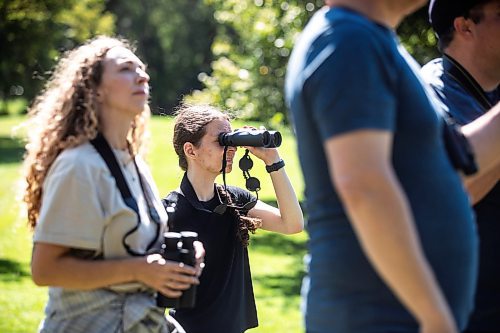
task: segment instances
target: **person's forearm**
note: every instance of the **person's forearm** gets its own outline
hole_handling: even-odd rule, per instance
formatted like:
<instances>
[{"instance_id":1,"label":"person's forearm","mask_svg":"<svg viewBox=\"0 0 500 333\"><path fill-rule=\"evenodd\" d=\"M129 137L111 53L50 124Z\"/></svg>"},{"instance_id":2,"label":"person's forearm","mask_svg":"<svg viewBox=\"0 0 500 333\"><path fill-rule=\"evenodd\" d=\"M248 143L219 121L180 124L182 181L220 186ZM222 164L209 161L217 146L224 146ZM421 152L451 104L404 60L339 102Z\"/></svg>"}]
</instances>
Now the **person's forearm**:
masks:
<instances>
[{"instance_id":1,"label":"person's forearm","mask_svg":"<svg viewBox=\"0 0 500 333\"><path fill-rule=\"evenodd\" d=\"M182 290L188 289L190 285L200 283L196 277L197 269L177 262L164 260L160 254L153 254L143 257L109 260L85 260L71 256L67 247L46 243L35 243L32 258L32 275L34 283L41 286L50 286L82 290L90 290L128 282L140 282L170 297L179 297ZM197 261L202 262L204 253L201 243L196 245Z\"/></svg>"},{"instance_id":2,"label":"person's forearm","mask_svg":"<svg viewBox=\"0 0 500 333\"><path fill-rule=\"evenodd\" d=\"M442 316L449 319L451 315L449 308L429 266L420 245L410 209L405 197L394 176L389 171L370 175L355 175L349 180L343 179L335 182L339 190L352 224L367 256L381 276L395 294L414 316L422 323L430 320L436 316Z\"/></svg>"},{"instance_id":3,"label":"person's forearm","mask_svg":"<svg viewBox=\"0 0 500 333\"><path fill-rule=\"evenodd\" d=\"M284 227L283 233L290 234L301 232L303 229L303 214L294 190L286 173L285 168L281 168L281 169L270 173L271 178L275 192L280 213Z\"/></svg>"},{"instance_id":4,"label":"person's forearm","mask_svg":"<svg viewBox=\"0 0 500 333\"><path fill-rule=\"evenodd\" d=\"M473 177L468 177L464 179L464 184L470 197L472 204L476 204L487 195L492 188L497 184L500 179L500 164L492 169L482 173L480 175Z\"/></svg>"},{"instance_id":5,"label":"person's forearm","mask_svg":"<svg viewBox=\"0 0 500 333\"><path fill-rule=\"evenodd\" d=\"M134 275L139 269L139 260L144 260L143 258L139 259L135 258L116 260L84 260L66 255L58 259L50 262L44 262L48 267L33 273L34 282L38 285L45 286L55 286L65 288L83 290L89 290L106 287L111 285L130 282L136 280Z\"/></svg>"},{"instance_id":6,"label":"person's forearm","mask_svg":"<svg viewBox=\"0 0 500 333\"><path fill-rule=\"evenodd\" d=\"M462 131L472 146L475 154L476 161L479 167L479 173L493 168L500 163L500 102L497 105L481 117L466 125L462 126Z\"/></svg>"}]
</instances>

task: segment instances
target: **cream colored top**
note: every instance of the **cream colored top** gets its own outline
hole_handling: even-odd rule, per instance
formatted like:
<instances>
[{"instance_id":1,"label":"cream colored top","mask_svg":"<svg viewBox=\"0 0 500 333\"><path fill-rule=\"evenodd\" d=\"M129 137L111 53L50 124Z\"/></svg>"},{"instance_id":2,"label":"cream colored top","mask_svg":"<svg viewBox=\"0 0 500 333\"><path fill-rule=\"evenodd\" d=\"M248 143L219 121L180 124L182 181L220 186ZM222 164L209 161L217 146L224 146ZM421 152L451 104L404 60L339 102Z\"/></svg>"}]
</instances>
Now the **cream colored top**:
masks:
<instances>
[{"instance_id":1,"label":"cream colored top","mask_svg":"<svg viewBox=\"0 0 500 333\"><path fill-rule=\"evenodd\" d=\"M114 178L102 158L89 142L77 147L65 150L58 156L49 171L44 183L40 215L34 234L34 242L42 242L60 245L78 249L93 250L96 255L102 255L105 259L129 257L122 243L122 236L137 225L137 214L126 205L122 198ZM113 150L116 156L131 192L138 204L141 220L140 228L125 239L127 243L135 252L144 253L148 245L156 236L156 223L150 220L147 205L132 158L127 151ZM167 215L160 201L157 189L152 179L149 169L142 159L137 156L136 161L144 179L152 190L156 209L161 218L160 235L166 230ZM159 241L155 247L161 246Z\"/></svg>"}]
</instances>

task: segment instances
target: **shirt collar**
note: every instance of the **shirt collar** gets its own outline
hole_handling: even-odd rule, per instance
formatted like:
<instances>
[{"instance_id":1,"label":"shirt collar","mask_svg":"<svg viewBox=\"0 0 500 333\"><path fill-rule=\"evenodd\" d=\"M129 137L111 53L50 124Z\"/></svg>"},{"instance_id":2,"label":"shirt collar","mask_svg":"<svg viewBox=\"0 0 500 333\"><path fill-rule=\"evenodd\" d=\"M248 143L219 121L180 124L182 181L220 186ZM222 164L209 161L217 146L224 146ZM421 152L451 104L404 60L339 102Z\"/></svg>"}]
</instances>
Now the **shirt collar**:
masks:
<instances>
[{"instance_id":1,"label":"shirt collar","mask_svg":"<svg viewBox=\"0 0 500 333\"><path fill-rule=\"evenodd\" d=\"M214 213L212 211L205 208L198 199L193 187L189 180L187 176L187 173L184 173L184 175L180 185L180 189L183 195L187 200L195 209L206 212L210 213ZM214 191L215 189L215 183L214 185ZM217 199L220 203L221 203L219 199Z\"/></svg>"}]
</instances>

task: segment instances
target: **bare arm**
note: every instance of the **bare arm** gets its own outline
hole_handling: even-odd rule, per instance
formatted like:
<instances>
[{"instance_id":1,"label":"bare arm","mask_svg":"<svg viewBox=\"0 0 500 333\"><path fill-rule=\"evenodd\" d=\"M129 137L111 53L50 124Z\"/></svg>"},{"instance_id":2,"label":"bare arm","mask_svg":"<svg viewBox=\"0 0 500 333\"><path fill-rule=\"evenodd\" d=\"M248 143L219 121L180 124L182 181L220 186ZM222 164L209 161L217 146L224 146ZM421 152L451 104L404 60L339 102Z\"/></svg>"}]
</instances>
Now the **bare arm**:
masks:
<instances>
[{"instance_id":1,"label":"bare arm","mask_svg":"<svg viewBox=\"0 0 500 333\"><path fill-rule=\"evenodd\" d=\"M462 126L462 131L472 146L474 151L479 170L478 174L464 178L464 184L474 200L477 201L478 188L493 186L496 181L491 178L500 166L500 103L499 103L484 115L469 124ZM484 176L491 172L490 177ZM488 184L488 179L494 182Z\"/></svg>"},{"instance_id":2,"label":"bare arm","mask_svg":"<svg viewBox=\"0 0 500 333\"><path fill-rule=\"evenodd\" d=\"M487 170L500 163L500 103L499 103L485 114L467 125L462 126L462 131L473 147L480 170Z\"/></svg>"},{"instance_id":3,"label":"bare arm","mask_svg":"<svg viewBox=\"0 0 500 333\"><path fill-rule=\"evenodd\" d=\"M492 188L497 184L500 179L500 164L492 169L480 173L481 174L473 179L468 178L464 180L465 185L466 183L466 188L470 196L472 204L476 204L489 193Z\"/></svg>"},{"instance_id":4,"label":"bare arm","mask_svg":"<svg viewBox=\"0 0 500 333\"><path fill-rule=\"evenodd\" d=\"M411 212L405 195L395 175L390 161L391 157L392 136L389 132L364 130L349 133L332 138L325 142L325 150L327 155L332 182L338 190L354 229L368 258L389 287L420 323L423 332L457 332L449 308L421 248Z\"/></svg>"},{"instance_id":5,"label":"bare arm","mask_svg":"<svg viewBox=\"0 0 500 333\"><path fill-rule=\"evenodd\" d=\"M270 173L270 175L276 196L279 209L269 205L259 200L254 208L249 211L249 216L254 217L258 217L262 219L262 228L265 230L287 234L300 233L303 229L303 214L294 190L287 175L284 167L276 171ZM270 165L281 160L277 149L258 148L248 147L252 154L263 160L266 165Z\"/></svg>"},{"instance_id":6,"label":"bare arm","mask_svg":"<svg viewBox=\"0 0 500 333\"><path fill-rule=\"evenodd\" d=\"M70 249L66 247L47 243L34 243L32 259L32 274L34 282L41 286L55 286L73 289L88 290L105 287L115 284L131 282L141 282L170 297L177 297L181 295L180 290L188 289L190 285L200 283L196 277L197 272L195 268L181 265L176 262L165 261L159 254L150 255L146 257L140 257L111 260L85 260L73 257L69 253ZM203 248L197 250L198 256L203 255Z\"/></svg>"}]
</instances>

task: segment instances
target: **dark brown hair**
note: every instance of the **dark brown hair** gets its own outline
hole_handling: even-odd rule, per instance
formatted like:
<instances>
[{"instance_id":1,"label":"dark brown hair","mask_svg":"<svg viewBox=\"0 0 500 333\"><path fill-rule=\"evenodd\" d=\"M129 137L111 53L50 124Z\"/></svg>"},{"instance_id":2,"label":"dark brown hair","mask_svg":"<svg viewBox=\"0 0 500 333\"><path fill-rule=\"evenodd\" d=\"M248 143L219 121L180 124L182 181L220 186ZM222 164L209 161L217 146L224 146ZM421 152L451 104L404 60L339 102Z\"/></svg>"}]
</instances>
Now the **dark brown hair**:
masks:
<instances>
[{"instance_id":1,"label":"dark brown hair","mask_svg":"<svg viewBox=\"0 0 500 333\"><path fill-rule=\"evenodd\" d=\"M260 228L262 224L262 220L259 218L255 218L244 215L242 215L238 209L233 207L234 205L233 201L231 197L224 188L223 186L219 185L216 188L223 202L227 202L229 211L239 222L237 234L238 239L239 239L244 247L248 246L250 237L249 232L254 234L258 228Z\"/></svg>"},{"instance_id":2,"label":"dark brown hair","mask_svg":"<svg viewBox=\"0 0 500 333\"><path fill-rule=\"evenodd\" d=\"M176 113L173 138L173 145L176 153L179 159L179 165L182 170L186 171L188 167L187 161L183 148L185 143L189 142L198 147L201 140L205 134L207 125L214 120L222 118L225 118L229 120L229 116L223 113L218 109L209 105L195 105L183 104L178 109Z\"/></svg>"}]
</instances>

